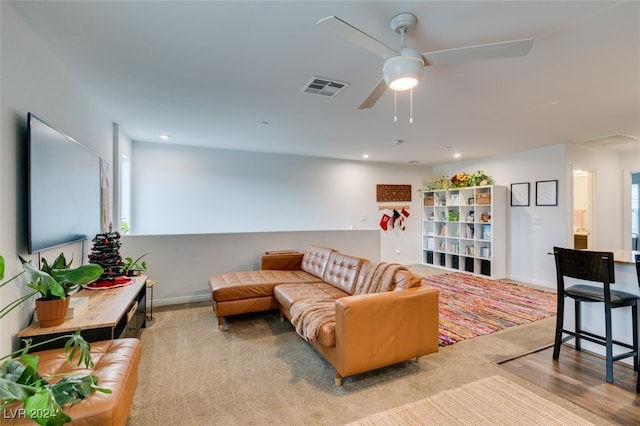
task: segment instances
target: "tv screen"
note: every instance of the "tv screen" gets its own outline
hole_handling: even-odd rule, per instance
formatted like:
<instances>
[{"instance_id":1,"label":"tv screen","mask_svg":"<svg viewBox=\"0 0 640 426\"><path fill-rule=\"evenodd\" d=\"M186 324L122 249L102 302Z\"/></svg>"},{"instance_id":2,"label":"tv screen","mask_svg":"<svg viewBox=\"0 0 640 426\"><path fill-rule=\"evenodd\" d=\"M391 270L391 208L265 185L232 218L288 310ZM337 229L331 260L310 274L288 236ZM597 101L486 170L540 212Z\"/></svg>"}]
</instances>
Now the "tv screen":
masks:
<instances>
[{"instance_id":1,"label":"tv screen","mask_svg":"<svg viewBox=\"0 0 640 426\"><path fill-rule=\"evenodd\" d=\"M28 113L28 244L29 254L75 241L93 238L100 230L100 158L70 137L48 125L33 114Z\"/></svg>"}]
</instances>

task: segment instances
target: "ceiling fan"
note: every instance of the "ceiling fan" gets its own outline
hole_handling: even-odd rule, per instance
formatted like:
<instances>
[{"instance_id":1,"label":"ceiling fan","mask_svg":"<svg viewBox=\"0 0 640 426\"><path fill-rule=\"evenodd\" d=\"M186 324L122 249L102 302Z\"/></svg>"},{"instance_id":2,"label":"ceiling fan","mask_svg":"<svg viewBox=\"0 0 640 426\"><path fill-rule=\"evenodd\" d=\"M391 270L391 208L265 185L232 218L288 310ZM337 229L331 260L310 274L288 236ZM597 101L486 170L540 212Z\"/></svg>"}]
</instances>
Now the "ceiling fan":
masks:
<instances>
[{"instance_id":1,"label":"ceiling fan","mask_svg":"<svg viewBox=\"0 0 640 426\"><path fill-rule=\"evenodd\" d=\"M383 67L383 77L358 109L366 109L372 107L385 92L389 88L395 91L407 90L416 86L425 66L445 64L455 64L480 60L499 59L526 56L533 45L533 39L526 39L501 42L421 53L416 50L405 45L405 33L415 25L418 19L411 13L402 13L393 17L390 22L391 29L400 35L401 39L400 48L396 50L390 47L355 27L335 16L329 16L318 21L317 24L327 28L343 38L380 56L385 59Z\"/></svg>"}]
</instances>

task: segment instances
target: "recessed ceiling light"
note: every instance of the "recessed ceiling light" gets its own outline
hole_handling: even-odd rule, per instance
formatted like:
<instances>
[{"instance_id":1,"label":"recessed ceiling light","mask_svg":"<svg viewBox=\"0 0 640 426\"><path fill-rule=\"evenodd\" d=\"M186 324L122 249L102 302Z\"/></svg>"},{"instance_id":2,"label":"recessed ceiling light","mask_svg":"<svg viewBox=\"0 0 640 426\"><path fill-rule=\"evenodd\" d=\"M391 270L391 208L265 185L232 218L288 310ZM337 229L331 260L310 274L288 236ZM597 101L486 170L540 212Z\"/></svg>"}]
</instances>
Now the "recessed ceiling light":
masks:
<instances>
[{"instance_id":1,"label":"recessed ceiling light","mask_svg":"<svg viewBox=\"0 0 640 426\"><path fill-rule=\"evenodd\" d=\"M169 140L170 138L170 136L166 134L162 134L161 136L160 134L160 139L165 140Z\"/></svg>"},{"instance_id":2,"label":"recessed ceiling light","mask_svg":"<svg viewBox=\"0 0 640 426\"><path fill-rule=\"evenodd\" d=\"M364 159L368 159L369 158L369 154L366 154L366 153L362 155L363 160Z\"/></svg>"},{"instance_id":3,"label":"recessed ceiling light","mask_svg":"<svg viewBox=\"0 0 640 426\"><path fill-rule=\"evenodd\" d=\"M461 156L461 154L460 153L456 153L452 156L455 158L460 158Z\"/></svg>"}]
</instances>

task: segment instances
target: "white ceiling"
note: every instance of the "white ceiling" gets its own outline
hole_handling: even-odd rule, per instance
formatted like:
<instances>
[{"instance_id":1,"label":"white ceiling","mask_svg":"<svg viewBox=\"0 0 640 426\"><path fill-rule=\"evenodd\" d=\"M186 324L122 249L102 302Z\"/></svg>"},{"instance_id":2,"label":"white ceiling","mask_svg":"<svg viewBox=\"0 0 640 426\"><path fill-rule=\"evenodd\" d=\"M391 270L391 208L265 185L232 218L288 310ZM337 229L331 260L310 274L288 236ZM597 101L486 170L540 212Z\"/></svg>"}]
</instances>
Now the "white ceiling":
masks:
<instances>
[{"instance_id":1,"label":"white ceiling","mask_svg":"<svg viewBox=\"0 0 640 426\"><path fill-rule=\"evenodd\" d=\"M532 1L438 1L254 1L13 1L11 5L110 116L133 140L162 143L159 134L172 135L168 143L359 160L367 152L371 161L430 164L450 163L456 151L466 160L542 146L576 142L613 135L640 136L640 2ZM409 124L408 94L398 94L398 123L393 123L394 103L392 91L385 94L372 109L361 110L357 108L381 78L382 59L315 24L320 19L333 14L392 47L399 47L399 36L389 28L389 19L400 12L413 12L419 21L407 38L407 44L422 52L533 37L535 42L528 57L428 67L413 94L413 124ZM333 99L300 92L313 75L349 82L350 86Z\"/></svg>"}]
</instances>

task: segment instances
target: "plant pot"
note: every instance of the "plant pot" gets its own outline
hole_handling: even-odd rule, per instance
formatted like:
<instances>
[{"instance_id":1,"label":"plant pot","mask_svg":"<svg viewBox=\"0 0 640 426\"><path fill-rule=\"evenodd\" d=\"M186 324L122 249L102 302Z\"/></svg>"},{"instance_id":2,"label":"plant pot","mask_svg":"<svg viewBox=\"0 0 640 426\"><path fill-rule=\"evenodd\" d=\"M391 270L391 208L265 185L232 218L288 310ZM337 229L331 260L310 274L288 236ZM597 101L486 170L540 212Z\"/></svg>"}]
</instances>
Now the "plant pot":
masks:
<instances>
[{"instance_id":1,"label":"plant pot","mask_svg":"<svg viewBox=\"0 0 640 426\"><path fill-rule=\"evenodd\" d=\"M69 306L70 298L67 297L63 299L46 300L42 298L36 299L36 308L39 322L41 327L50 327L59 325L63 323L67 314Z\"/></svg>"}]
</instances>

